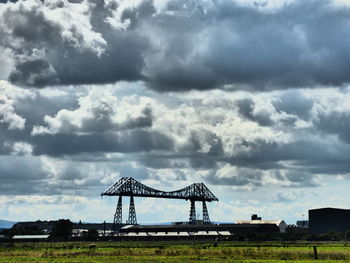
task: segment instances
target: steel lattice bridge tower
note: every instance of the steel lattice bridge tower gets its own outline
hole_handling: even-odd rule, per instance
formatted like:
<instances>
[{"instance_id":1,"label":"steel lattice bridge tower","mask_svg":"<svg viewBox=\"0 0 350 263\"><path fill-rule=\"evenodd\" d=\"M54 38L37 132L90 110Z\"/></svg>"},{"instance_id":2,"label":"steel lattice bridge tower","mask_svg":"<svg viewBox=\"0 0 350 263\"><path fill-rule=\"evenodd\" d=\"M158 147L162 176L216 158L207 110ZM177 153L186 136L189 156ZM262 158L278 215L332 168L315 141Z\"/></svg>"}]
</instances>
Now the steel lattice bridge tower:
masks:
<instances>
[{"instance_id":1,"label":"steel lattice bridge tower","mask_svg":"<svg viewBox=\"0 0 350 263\"><path fill-rule=\"evenodd\" d=\"M186 187L176 191L167 192L154 189L147 186L130 177L123 177L102 193L101 196L119 196L114 218L114 226L117 228L122 225L122 196L130 196L129 217L126 223L132 225L137 224L136 214L134 200L134 196L160 198L190 200L190 209L189 224L195 224L196 222L195 201L202 201L203 217L203 224L210 224L209 214L207 209L206 202L218 201L218 198L214 196L212 192L202 183L194 183Z\"/></svg>"}]
</instances>

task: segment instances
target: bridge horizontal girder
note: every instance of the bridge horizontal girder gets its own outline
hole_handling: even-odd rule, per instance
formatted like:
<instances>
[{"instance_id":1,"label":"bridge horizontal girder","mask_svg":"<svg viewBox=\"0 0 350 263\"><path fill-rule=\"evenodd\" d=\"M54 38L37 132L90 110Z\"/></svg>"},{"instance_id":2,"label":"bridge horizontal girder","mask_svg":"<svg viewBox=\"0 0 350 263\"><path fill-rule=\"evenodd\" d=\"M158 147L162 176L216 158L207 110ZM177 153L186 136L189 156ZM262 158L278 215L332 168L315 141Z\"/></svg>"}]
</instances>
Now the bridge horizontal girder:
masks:
<instances>
[{"instance_id":1,"label":"bridge horizontal girder","mask_svg":"<svg viewBox=\"0 0 350 263\"><path fill-rule=\"evenodd\" d=\"M149 187L139 182L131 177L123 177L118 181L107 189L100 195L113 196L134 196L147 197L160 198L177 199L181 199L197 201L218 201L217 197L215 197L207 187L202 183L195 183L182 189L175 191L168 192L164 191L160 191Z\"/></svg>"}]
</instances>

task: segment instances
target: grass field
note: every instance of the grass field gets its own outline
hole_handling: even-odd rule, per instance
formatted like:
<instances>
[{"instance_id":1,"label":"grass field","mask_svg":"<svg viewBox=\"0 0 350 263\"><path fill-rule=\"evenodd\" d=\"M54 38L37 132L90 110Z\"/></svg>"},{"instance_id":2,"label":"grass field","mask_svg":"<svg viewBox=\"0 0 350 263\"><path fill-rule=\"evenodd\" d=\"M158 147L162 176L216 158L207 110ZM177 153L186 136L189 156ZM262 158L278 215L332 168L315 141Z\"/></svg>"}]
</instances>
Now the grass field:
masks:
<instances>
[{"instance_id":1,"label":"grass field","mask_svg":"<svg viewBox=\"0 0 350 263\"><path fill-rule=\"evenodd\" d=\"M318 257L318 261L327 262L350 262L350 243L299 243L261 242L263 243L237 242L227 242L219 243L215 247L213 243L204 243L176 242L96 242L96 249L89 249L90 242L58 243L15 243L13 247L5 247L5 244L0 244L0 263L21 262L35 262L42 263L46 262L65 263L78 263L82 262L91 263L134 262L162 262L166 263L181 262L243 262L247 263L258 262L315 262L314 257L313 246L317 246Z\"/></svg>"}]
</instances>

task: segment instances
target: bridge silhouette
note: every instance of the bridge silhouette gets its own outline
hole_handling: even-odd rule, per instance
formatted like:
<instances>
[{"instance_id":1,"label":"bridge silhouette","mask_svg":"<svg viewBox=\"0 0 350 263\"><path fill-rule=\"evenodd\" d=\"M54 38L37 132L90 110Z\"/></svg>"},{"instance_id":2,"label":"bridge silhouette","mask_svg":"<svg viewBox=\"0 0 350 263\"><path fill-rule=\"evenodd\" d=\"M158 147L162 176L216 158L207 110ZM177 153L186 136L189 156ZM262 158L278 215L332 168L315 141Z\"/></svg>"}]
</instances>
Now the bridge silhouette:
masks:
<instances>
[{"instance_id":1,"label":"bridge silhouette","mask_svg":"<svg viewBox=\"0 0 350 263\"><path fill-rule=\"evenodd\" d=\"M195 204L196 201L201 201L203 210L203 224L210 224L209 214L207 209L206 202L218 201L218 198L202 183L194 183L182 189L174 191L161 191L147 186L143 184L131 177L124 177L112 185L101 194L101 196L119 196L113 222L116 227L122 225L122 196L130 196L129 215L128 219L125 223L130 224L137 224L136 211L135 209L134 196L145 197L189 200L191 204L190 209L189 224L195 224L197 219L196 217Z\"/></svg>"}]
</instances>

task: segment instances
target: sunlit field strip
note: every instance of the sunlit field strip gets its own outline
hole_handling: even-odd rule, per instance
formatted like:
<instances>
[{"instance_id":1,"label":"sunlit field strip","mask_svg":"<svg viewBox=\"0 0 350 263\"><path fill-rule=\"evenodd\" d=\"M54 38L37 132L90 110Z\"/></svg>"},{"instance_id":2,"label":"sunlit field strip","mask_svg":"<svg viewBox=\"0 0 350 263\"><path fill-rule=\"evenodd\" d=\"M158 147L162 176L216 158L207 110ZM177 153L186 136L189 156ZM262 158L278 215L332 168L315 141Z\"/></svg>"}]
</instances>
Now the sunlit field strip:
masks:
<instances>
[{"instance_id":1,"label":"sunlit field strip","mask_svg":"<svg viewBox=\"0 0 350 263\"><path fill-rule=\"evenodd\" d=\"M305 242L301 243L286 243L272 242L252 243L236 242L220 243L216 246L212 243L203 243L183 242L188 244L169 242L96 242L96 249L89 249L90 242L66 242L52 243L48 242L38 243L16 243L11 247L6 247L6 244L1 244L0 253L0 262L59 262L68 262L73 263L84 262L98 263L117 262L192 262L196 261L209 262L280 262L287 260L290 262L314 262L314 257L313 246L317 246L318 257L319 261L325 262L350 261L350 244L338 242L318 243Z\"/></svg>"}]
</instances>

